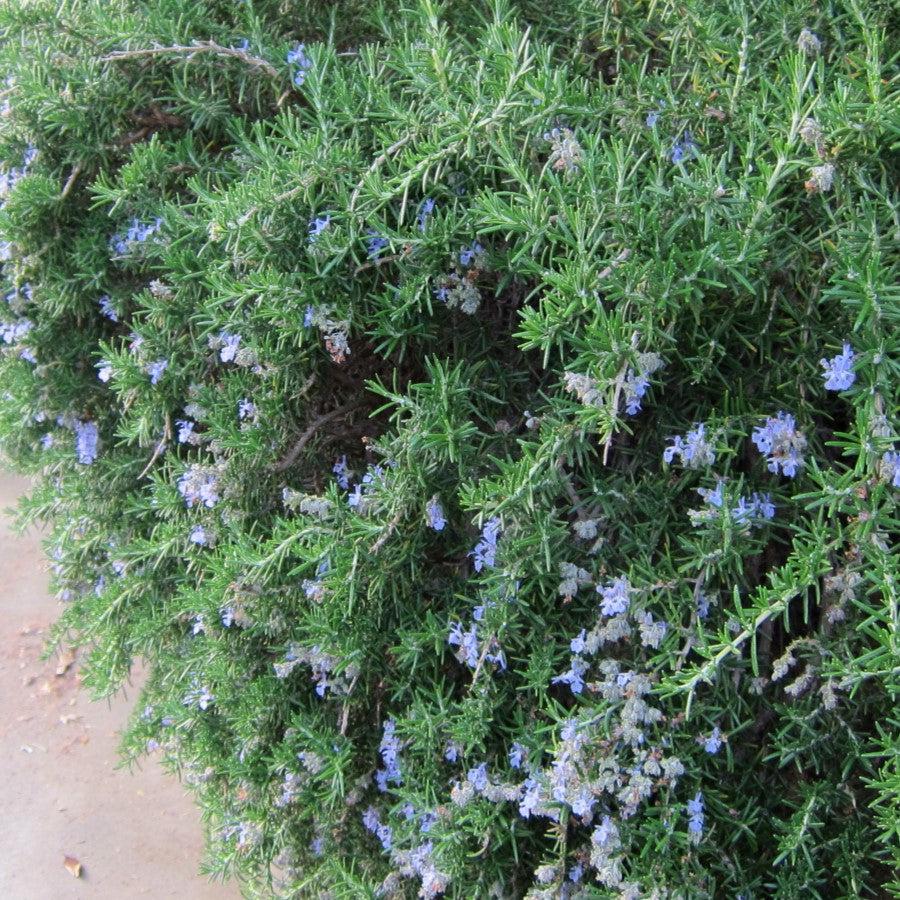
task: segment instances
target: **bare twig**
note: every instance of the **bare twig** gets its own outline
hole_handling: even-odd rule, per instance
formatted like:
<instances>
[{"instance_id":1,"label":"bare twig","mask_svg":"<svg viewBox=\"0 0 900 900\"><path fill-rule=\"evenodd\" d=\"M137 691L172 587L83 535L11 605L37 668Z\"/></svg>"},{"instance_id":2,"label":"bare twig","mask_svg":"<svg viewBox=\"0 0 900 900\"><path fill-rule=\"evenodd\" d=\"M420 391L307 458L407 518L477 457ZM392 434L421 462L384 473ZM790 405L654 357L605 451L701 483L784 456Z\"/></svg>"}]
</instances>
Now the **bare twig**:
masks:
<instances>
[{"instance_id":1,"label":"bare twig","mask_svg":"<svg viewBox=\"0 0 900 900\"><path fill-rule=\"evenodd\" d=\"M236 58L253 68L257 68L274 78L278 79L282 77L281 73L265 59L253 55L244 50L223 46L213 41L197 41L190 45L175 45L163 47L155 47L132 50L115 51L100 58L100 61L109 62L165 55L183 55L189 60L200 53L211 53L215 55Z\"/></svg>"},{"instance_id":2,"label":"bare twig","mask_svg":"<svg viewBox=\"0 0 900 900\"><path fill-rule=\"evenodd\" d=\"M385 264L399 260L409 255L408 250L400 253L382 257L360 265L353 271L355 276L366 270L378 267Z\"/></svg>"},{"instance_id":3,"label":"bare twig","mask_svg":"<svg viewBox=\"0 0 900 900\"><path fill-rule=\"evenodd\" d=\"M375 555L379 552L396 529L402 517L402 511L398 511L385 528L380 536L370 549L370 554Z\"/></svg>"},{"instance_id":4,"label":"bare twig","mask_svg":"<svg viewBox=\"0 0 900 900\"><path fill-rule=\"evenodd\" d=\"M65 199L72 190L77 179L82 170L82 162L77 162L73 167L60 195L60 199Z\"/></svg>"},{"instance_id":5,"label":"bare twig","mask_svg":"<svg viewBox=\"0 0 900 900\"><path fill-rule=\"evenodd\" d=\"M413 135L411 132L396 142L375 159L355 189L351 197L349 208L351 212L354 211L357 200L362 189L366 178L377 170L395 153L408 143L412 139Z\"/></svg>"},{"instance_id":6,"label":"bare twig","mask_svg":"<svg viewBox=\"0 0 900 900\"><path fill-rule=\"evenodd\" d=\"M362 404L362 399L358 398L316 418L301 435L298 440L282 458L272 467L272 471L281 472L287 469L294 463L309 441L324 424L354 409Z\"/></svg>"},{"instance_id":7,"label":"bare twig","mask_svg":"<svg viewBox=\"0 0 900 900\"><path fill-rule=\"evenodd\" d=\"M610 276L616 268L617 268L629 258L631 254L631 250L625 247L611 263L598 274L598 280L602 280Z\"/></svg>"},{"instance_id":8,"label":"bare twig","mask_svg":"<svg viewBox=\"0 0 900 900\"><path fill-rule=\"evenodd\" d=\"M142 479L149 471L155 462L165 450L167 443L170 440L172 433L170 416L167 412L163 436L156 446L153 454L143 470L138 476L137 480Z\"/></svg>"}]
</instances>

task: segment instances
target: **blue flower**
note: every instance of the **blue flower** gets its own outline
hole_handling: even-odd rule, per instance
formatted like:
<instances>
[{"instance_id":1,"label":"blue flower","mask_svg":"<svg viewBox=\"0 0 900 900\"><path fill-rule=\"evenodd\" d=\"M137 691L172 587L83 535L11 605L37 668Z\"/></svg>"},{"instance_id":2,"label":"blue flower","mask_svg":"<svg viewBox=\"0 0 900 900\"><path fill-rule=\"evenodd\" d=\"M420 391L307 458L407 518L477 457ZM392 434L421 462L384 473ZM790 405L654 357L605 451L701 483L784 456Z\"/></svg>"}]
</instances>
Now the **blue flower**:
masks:
<instances>
[{"instance_id":1,"label":"blue flower","mask_svg":"<svg viewBox=\"0 0 900 900\"><path fill-rule=\"evenodd\" d=\"M420 205L417 215L417 226L419 231L424 233L426 229L428 222L436 207L436 201L431 198L426 198Z\"/></svg>"},{"instance_id":2,"label":"blue flower","mask_svg":"<svg viewBox=\"0 0 900 900\"><path fill-rule=\"evenodd\" d=\"M828 360L824 359L820 360L820 365L824 368L823 377L825 381L825 389L832 391L841 391L849 389L854 382L856 377L853 367L855 356L849 343L844 342L842 353Z\"/></svg>"},{"instance_id":3,"label":"blue flower","mask_svg":"<svg viewBox=\"0 0 900 900\"><path fill-rule=\"evenodd\" d=\"M108 295L104 294L99 299L98 303L102 314L107 318L113 322L118 322L119 320L118 314L112 303L111 299Z\"/></svg>"},{"instance_id":4,"label":"blue flower","mask_svg":"<svg viewBox=\"0 0 900 900\"><path fill-rule=\"evenodd\" d=\"M607 585L598 585L596 589L598 593L602 595L601 608L602 615L611 616L618 615L625 612L628 608L630 603L629 593L631 589L628 579L624 577L618 577Z\"/></svg>"},{"instance_id":5,"label":"blue flower","mask_svg":"<svg viewBox=\"0 0 900 900\"><path fill-rule=\"evenodd\" d=\"M487 789L488 785L487 764L483 762L479 765L469 770L467 774L467 779L477 792L482 793Z\"/></svg>"},{"instance_id":6,"label":"blue flower","mask_svg":"<svg viewBox=\"0 0 900 900\"><path fill-rule=\"evenodd\" d=\"M366 241L367 251L367 255L370 260L374 260L378 258L383 251L388 247L389 241L373 229L368 229L367 233L369 236Z\"/></svg>"},{"instance_id":7,"label":"blue flower","mask_svg":"<svg viewBox=\"0 0 900 900\"><path fill-rule=\"evenodd\" d=\"M768 470L776 474L780 471L788 477L794 477L799 469L804 465L803 452L806 446L806 438L796 427L794 416L780 410L775 417L767 417L765 425L754 428L752 440L760 452L767 456Z\"/></svg>"},{"instance_id":8,"label":"blue flower","mask_svg":"<svg viewBox=\"0 0 900 900\"><path fill-rule=\"evenodd\" d=\"M708 505L716 509L721 509L724 502L723 489L724 481L718 480L715 489L700 488L696 489L697 493L701 496Z\"/></svg>"},{"instance_id":9,"label":"blue flower","mask_svg":"<svg viewBox=\"0 0 900 900\"><path fill-rule=\"evenodd\" d=\"M570 668L562 674L553 678L551 683L556 684L560 683L569 685L573 694L580 694L583 690L585 683L583 677L589 666L580 656L573 656L571 662Z\"/></svg>"},{"instance_id":10,"label":"blue flower","mask_svg":"<svg viewBox=\"0 0 900 900\"><path fill-rule=\"evenodd\" d=\"M665 449L663 456L664 462L671 463L675 456L679 457L682 464L690 468L699 468L706 465L712 465L715 460L715 452L706 435L706 427L704 423L700 423L686 434L684 438L677 436L671 439L674 443Z\"/></svg>"},{"instance_id":11,"label":"blue flower","mask_svg":"<svg viewBox=\"0 0 900 900\"><path fill-rule=\"evenodd\" d=\"M304 328L310 327L313 323L314 318L315 314L315 308L311 305L307 305L304 316L303 324Z\"/></svg>"},{"instance_id":12,"label":"blue flower","mask_svg":"<svg viewBox=\"0 0 900 900\"><path fill-rule=\"evenodd\" d=\"M494 567L497 548L497 542L501 529L501 525L499 517L493 517L483 527L481 541L467 554L473 557L475 572L481 572L485 566Z\"/></svg>"},{"instance_id":13,"label":"blue flower","mask_svg":"<svg viewBox=\"0 0 900 900\"><path fill-rule=\"evenodd\" d=\"M347 458L344 454L333 466L332 470L335 475L338 485L344 490L349 489L349 471L347 465Z\"/></svg>"},{"instance_id":14,"label":"blue flower","mask_svg":"<svg viewBox=\"0 0 900 900\"><path fill-rule=\"evenodd\" d=\"M581 629L580 633L570 641L570 649L573 654L579 654L584 651L586 644L585 640L586 634L586 629Z\"/></svg>"},{"instance_id":15,"label":"blue flower","mask_svg":"<svg viewBox=\"0 0 900 900\"><path fill-rule=\"evenodd\" d=\"M163 358L154 361L149 363L145 366L145 370L150 377L151 385L157 385L168 365L168 360Z\"/></svg>"},{"instance_id":16,"label":"blue flower","mask_svg":"<svg viewBox=\"0 0 900 900\"><path fill-rule=\"evenodd\" d=\"M459 254L459 260L461 265L468 266L475 261L480 259L484 254L484 250L482 246L479 242L475 241L468 247L462 249Z\"/></svg>"},{"instance_id":17,"label":"blue flower","mask_svg":"<svg viewBox=\"0 0 900 900\"><path fill-rule=\"evenodd\" d=\"M256 415L257 409L254 403L247 398L242 398L238 404L238 418L242 421L246 419L251 418Z\"/></svg>"},{"instance_id":18,"label":"blue flower","mask_svg":"<svg viewBox=\"0 0 900 900\"><path fill-rule=\"evenodd\" d=\"M655 110L648 113L645 122L647 128L653 128L657 123L659 116L659 112Z\"/></svg>"},{"instance_id":19,"label":"blue flower","mask_svg":"<svg viewBox=\"0 0 900 900\"><path fill-rule=\"evenodd\" d=\"M688 801L686 805L689 818L688 827L692 841L698 842L702 833L704 826L704 803L702 793L698 791L694 798Z\"/></svg>"},{"instance_id":20,"label":"blue flower","mask_svg":"<svg viewBox=\"0 0 900 900\"><path fill-rule=\"evenodd\" d=\"M330 214L322 216L316 217L310 220L308 229L309 235L309 242L314 243L323 232L329 227L331 219Z\"/></svg>"},{"instance_id":21,"label":"blue flower","mask_svg":"<svg viewBox=\"0 0 900 900\"><path fill-rule=\"evenodd\" d=\"M188 420L176 420L175 424L178 426L178 435L177 435L179 443L189 443L196 423Z\"/></svg>"},{"instance_id":22,"label":"blue flower","mask_svg":"<svg viewBox=\"0 0 900 900\"><path fill-rule=\"evenodd\" d=\"M687 159L695 157L698 153L698 149L689 131L685 131L680 141L676 141L671 150L670 155L671 161L676 164L681 164Z\"/></svg>"},{"instance_id":23,"label":"blue flower","mask_svg":"<svg viewBox=\"0 0 900 900\"><path fill-rule=\"evenodd\" d=\"M304 84L307 73L312 69L313 64L305 52L305 43L300 43L287 53L286 60L289 65L296 66L292 79L295 86L300 87Z\"/></svg>"},{"instance_id":24,"label":"blue flower","mask_svg":"<svg viewBox=\"0 0 900 900\"><path fill-rule=\"evenodd\" d=\"M510 764L513 768L518 769L522 767L523 761L526 751L525 747L518 742L514 742L511 747L508 754L508 759Z\"/></svg>"},{"instance_id":25,"label":"blue flower","mask_svg":"<svg viewBox=\"0 0 900 900\"><path fill-rule=\"evenodd\" d=\"M714 755L719 751L722 745L723 741L720 730L717 725L708 737L699 739L703 743L704 749L708 754Z\"/></svg>"},{"instance_id":26,"label":"blue flower","mask_svg":"<svg viewBox=\"0 0 900 900\"><path fill-rule=\"evenodd\" d=\"M92 421L76 421L74 425L76 440L75 446L78 462L84 465L89 465L94 462L98 454L98 447L99 435L97 425Z\"/></svg>"},{"instance_id":27,"label":"blue flower","mask_svg":"<svg viewBox=\"0 0 900 900\"><path fill-rule=\"evenodd\" d=\"M224 330L218 335L218 341L221 347L220 352L220 359L224 362L229 362L235 359L242 337L238 334L234 334Z\"/></svg>"},{"instance_id":28,"label":"blue flower","mask_svg":"<svg viewBox=\"0 0 900 900\"><path fill-rule=\"evenodd\" d=\"M884 453L880 462L880 471L881 475L886 481L890 481L895 488L900 488L900 453L893 451L889 451Z\"/></svg>"},{"instance_id":29,"label":"blue flower","mask_svg":"<svg viewBox=\"0 0 900 900\"><path fill-rule=\"evenodd\" d=\"M446 519L442 506L437 498L433 497L426 505L426 512L428 519L428 524L434 531L442 531L446 525Z\"/></svg>"}]
</instances>

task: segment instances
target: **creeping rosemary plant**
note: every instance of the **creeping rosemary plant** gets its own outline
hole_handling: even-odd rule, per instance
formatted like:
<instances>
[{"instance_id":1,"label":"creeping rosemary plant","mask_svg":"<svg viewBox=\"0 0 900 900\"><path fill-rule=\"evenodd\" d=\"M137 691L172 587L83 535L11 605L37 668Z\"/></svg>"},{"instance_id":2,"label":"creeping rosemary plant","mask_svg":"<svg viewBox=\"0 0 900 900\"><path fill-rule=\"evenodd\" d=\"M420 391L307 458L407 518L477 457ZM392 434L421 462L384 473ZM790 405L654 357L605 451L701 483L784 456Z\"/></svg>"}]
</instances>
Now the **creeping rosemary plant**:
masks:
<instances>
[{"instance_id":1,"label":"creeping rosemary plant","mask_svg":"<svg viewBox=\"0 0 900 900\"><path fill-rule=\"evenodd\" d=\"M54 584L65 607L54 641L85 647L84 680L99 697L118 691L139 657L150 672L122 746L129 761L151 753L193 788L208 827L207 872L240 880L248 897L808 898L900 896L899 618L896 545L900 455L897 420L900 234L896 9L882 0L728 2L325 0L8 0L0 9L0 338L0 442L7 460L36 478L21 521L45 523Z\"/></svg>"}]
</instances>

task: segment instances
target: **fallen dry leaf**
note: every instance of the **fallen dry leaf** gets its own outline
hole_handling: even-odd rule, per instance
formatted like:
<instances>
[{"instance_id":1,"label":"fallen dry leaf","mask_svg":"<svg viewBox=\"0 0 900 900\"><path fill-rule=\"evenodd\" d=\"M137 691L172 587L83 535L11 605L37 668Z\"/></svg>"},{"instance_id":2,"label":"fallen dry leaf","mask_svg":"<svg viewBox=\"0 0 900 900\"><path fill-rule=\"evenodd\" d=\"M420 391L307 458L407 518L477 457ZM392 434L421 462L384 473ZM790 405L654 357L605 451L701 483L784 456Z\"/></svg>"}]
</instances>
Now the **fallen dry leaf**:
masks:
<instances>
[{"instance_id":1,"label":"fallen dry leaf","mask_svg":"<svg viewBox=\"0 0 900 900\"><path fill-rule=\"evenodd\" d=\"M75 661L75 654L71 649L67 649L59 654L59 661L56 670L56 675L61 676L65 674Z\"/></svg>"},{"instance_id":2,"label":"fallen dry leaf","mask_svg":"<svg viewBox=\"0 0 900 900\"><path fill-rule=\"evenodd\" d=\"M82 866L78 859L67 855L64 858L64 867L76 878L80 878L82 873Z\"/></svg>"}]
</instances>

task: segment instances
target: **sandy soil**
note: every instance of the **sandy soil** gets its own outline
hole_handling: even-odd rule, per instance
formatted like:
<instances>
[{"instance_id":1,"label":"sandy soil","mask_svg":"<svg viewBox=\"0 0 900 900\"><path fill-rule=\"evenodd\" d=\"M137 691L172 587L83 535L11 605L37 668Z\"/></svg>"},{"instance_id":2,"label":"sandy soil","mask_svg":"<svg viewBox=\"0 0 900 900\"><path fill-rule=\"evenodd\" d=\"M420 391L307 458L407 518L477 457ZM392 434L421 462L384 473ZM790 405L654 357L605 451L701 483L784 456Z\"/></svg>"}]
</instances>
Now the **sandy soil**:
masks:
<instances>
[{"instance_id":1,"label":"sandy soil","mask_svg":"<svg viewBox=\"0 0 900 900\"><path fill-rule=\"evenodd\" d=\"M212 884L197 871L203 845L199 814L178 782L150 760L139 770L117 769L117 733L124 725L137 692L133 689L110 704L92 703L79 687L77 660L66 669L57 657L42 663L40 656L48 627L58 613L58 603L48 596L46 565L37 534L21 537L11 534L7 515L0 513L0 704L0 760L3 777L3 798L0 816L0 896L6 900L122 900L133 897L227 900L241 896L235 885ZM28 484L0 471L0 511L12 506ZM65 857L73 857L83 867L77 879L66 866Z\"/></svg>"}]
</instances>

